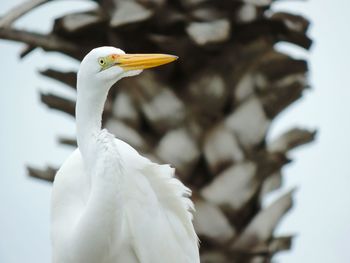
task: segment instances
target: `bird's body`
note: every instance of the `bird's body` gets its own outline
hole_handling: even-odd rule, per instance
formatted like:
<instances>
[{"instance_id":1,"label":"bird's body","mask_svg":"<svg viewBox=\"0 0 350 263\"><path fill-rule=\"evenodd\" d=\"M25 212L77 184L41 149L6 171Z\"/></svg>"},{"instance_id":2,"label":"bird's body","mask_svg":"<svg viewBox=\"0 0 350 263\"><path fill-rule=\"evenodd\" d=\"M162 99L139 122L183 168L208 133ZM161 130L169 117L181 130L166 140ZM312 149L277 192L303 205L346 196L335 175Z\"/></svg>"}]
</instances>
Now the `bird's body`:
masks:
<instances>
[{"instance_id":1,"label":"bird's body","mask_svg":"<svg viewBox=\"0 0 350 263\"><path fill-rule=\"evenodd\" d=\"M54 263L156 263L160 262L179 263L199 263L198 241L192 223L192 215L190 211L194 206L189 198L190 190L174 177L174 169L167 165L161 165L154 163L142 156L128 144L116 138L105 130L101 130L101 117L105 100L110 86L127 72L127 76L139 74L135 69L119 72L114 69L101 79L96 81L86 75L94 72L83 71L83 64L93 63L92 58L96 60L107 55L122 56L123 52L117 49L104 47L94 51L83 60L78 76L77 125L78 149L68 158L57 173L54 184L52 206L52 223L53 257ZM105 87L96 87L97 91L91 88L101 83L105 79Z\"/></svg>"}]
</instances>

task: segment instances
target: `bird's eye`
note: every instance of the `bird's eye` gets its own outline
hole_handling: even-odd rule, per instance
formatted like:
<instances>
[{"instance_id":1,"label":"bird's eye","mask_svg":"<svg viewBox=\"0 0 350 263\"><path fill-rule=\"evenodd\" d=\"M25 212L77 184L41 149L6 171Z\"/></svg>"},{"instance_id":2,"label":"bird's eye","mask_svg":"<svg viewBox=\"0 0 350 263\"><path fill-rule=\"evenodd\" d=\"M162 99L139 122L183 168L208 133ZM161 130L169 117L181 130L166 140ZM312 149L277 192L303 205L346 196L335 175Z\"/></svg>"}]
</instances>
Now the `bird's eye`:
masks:
<instances>
[{"instance_id":1,"label":"bird's eye","mask_svg":"<svg viewBox=\"0 0 350 263\"><path fill-rule=\"evenodd\" d=\"M100 58L99 57L98 62L100 65L101 66L105 66L106 65L106 61L105 58Z\"/></svg>"}]
</instances>

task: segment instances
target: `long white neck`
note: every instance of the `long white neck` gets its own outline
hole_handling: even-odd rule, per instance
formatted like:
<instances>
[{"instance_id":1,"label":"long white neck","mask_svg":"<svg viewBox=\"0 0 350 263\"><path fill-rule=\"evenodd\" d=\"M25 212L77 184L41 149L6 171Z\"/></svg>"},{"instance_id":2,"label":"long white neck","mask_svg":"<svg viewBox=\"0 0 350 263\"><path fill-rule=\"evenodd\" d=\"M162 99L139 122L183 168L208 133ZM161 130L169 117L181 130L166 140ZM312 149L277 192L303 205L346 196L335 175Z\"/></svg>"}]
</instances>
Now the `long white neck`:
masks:
<instances>
[{"instance_id":1,"label":"long white neck","mask_svg":"<svg viewBox=\"0 0 350 263\"><path fill-rule=\"evenodd\" d=\"M109 88L108 86L104 87L98 87L97 84L86 81L83 80L87 78L85 78L78 75L77 88L76 117L77 139L78 146L83 157L87 161L89 161L89 157L93 156L93 152L95 147L97 136L101 129L102 119L102 115Z\"/></svg>"}]
</instances>

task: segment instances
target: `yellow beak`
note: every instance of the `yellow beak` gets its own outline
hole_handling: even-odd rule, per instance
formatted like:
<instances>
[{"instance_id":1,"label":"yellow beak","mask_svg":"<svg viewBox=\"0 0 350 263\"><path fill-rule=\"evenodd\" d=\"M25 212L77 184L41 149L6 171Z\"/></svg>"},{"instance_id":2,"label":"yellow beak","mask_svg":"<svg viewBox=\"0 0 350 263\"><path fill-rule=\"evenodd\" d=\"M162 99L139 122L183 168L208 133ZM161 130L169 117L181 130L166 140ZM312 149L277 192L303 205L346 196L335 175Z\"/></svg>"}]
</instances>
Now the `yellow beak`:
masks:
<instances>
[{"instance_id":1,"label":"yellow beak","mask_svg":"<svg viewBox=\"0 0 350 263\"><path fill-rule=\"evenodd\" d=\"M125 71L134 70L146 69L155 67L175 61L178 57L173 55L163 54L114 54L110 56L110 58L114 63L114 64L119 66L123 68Z\"/></svg>"}]
</instances>

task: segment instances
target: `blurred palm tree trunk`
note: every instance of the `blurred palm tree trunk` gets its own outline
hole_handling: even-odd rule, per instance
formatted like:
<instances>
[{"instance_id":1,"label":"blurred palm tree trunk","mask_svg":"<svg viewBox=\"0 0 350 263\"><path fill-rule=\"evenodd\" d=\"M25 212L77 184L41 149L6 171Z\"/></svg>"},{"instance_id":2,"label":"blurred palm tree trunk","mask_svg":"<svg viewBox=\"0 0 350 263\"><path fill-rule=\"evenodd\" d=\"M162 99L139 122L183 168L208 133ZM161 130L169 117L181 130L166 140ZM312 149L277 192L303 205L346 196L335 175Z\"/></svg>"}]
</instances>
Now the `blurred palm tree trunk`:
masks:
<instances>
[{"instance_id":1,"label":"blurred palm tree trunk","mask_svg":"<svg viewBox=\"0 0 350 263\"><path fill-rule=\"evenodd\" d=\"M80 60L92 48L104 45L120 47L130 53L141 52L154 52L176 54L181 58L178 62L143 74L136 78L124 79L109 95L104 114L104 126L119 138L124 140L155 161L175 165L179 177L192 188L197 211L194 218L195 226L201 240L201 262L225 263L230 262L268 262L276 252L291 249L292 236L277 237L273 235L276 225L292 205L292 191L285 193L270 206L263 209L261 203L266 194L280 187L282 183L281 167L291 161L286 156L291 149L313 140L316 132L298 128L292 129L270 143L266 143L266 135L274 118L288 106L302 96L303 91L307 86L307 62L290 56L276 50L275 44L283 40L309 50L312 41L306 35L309 23L305 18L291 13L275 12L271 10L273 0L100 0L96 9L88 12L72 13L56 19L52 31L47 35L17 29L11 26L15 20L39 5L45 4L50 1L32 0L14 9L0 19L0 38L22 42L27 45L20 57L28 55L34 49L41 48L47 51L57 51ZM74 116L75 102L51 93L43 93L40 100L50 107ZM62 72L51 68L39 73L75 88L76 72ZM49 167L43 170L29 167L29 175L52 182L56 168ZM75 138L58 138L62 144L76 145Z\"/></svg>"}]
</instances>

